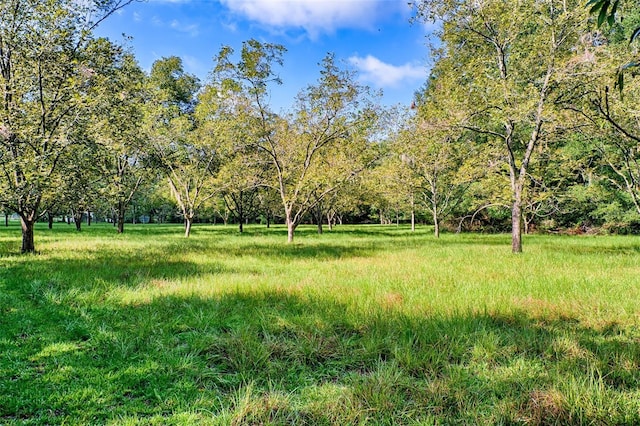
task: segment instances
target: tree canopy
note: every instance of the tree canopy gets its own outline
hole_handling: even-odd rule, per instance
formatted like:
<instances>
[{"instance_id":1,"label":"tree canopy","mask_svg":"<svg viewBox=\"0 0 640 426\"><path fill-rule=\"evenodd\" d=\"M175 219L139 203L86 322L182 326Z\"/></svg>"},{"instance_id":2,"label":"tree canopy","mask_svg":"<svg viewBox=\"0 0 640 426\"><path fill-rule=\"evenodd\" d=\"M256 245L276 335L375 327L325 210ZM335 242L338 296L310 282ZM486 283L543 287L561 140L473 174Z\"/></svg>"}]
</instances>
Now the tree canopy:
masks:
<instances>
[{"instance_id":1,"label":"tree canopy","mask_svg":"<svg viewBox=\"0 0 640 426\"><path fill-rule=\"evenodd\" d=\"M95 26L131 1L13 0L1 3L0 62L2 105L0 112L0 204L7 217L14 212L22 221L22 252L34 252L34 223L42 217L68 216L80 227L83 216L109 219L123 233L125 221L182 221L189 237L194 221L235 221L242 233L244 223L258 220L285 224L289 243L301 223L330 224L345 221L426 224L433 226L436 237L443 230L512 231L512 252L522 252L522 234L535 231L588 232L593 229L629 233L640 229L640 134L636 109L639 88L632 77L619 92L624 80L616 69L632 74L636 64L629 41L637 37L640 10L634 2L594 0L585 5L577 1L421 0L414 3L417 21L437 20L439 44L430 51L433 65L422 88L416 91L413 108L380 106L378 94L363 84L356 72L329 52L318 65L318 80L299 92L288 109L275 112L269 100L272 88L282 83L279 72L286 59L285 46L251 39L238 46L224 46L214 55L210 75L203 81L185 71L181 58L174 56L158 59L147 73L140 68L133 53L110 40L94 37Z\"/></svg>"}]
</instances>

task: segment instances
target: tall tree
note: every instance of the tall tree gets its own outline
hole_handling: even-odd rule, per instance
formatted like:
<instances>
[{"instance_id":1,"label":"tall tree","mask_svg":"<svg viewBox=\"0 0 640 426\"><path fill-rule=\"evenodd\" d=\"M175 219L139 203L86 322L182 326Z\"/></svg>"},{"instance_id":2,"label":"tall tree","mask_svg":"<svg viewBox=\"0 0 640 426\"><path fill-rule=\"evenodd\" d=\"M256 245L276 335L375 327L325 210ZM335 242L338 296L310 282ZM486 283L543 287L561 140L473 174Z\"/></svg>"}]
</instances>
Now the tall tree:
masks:
<instances>
[{"instance_id":1,"label":"tall tree","mask_svg":"<svg viewBox=\"0 0 640 426\"><path fill-rule=\"evenodd\" d=\"M261 128L256 112L255 105L247 94L228 89L223 82L219 80L214 72L212 81L206 85L200 96L196 112L201 139L208 139L215 142L219 168L216 172L216 191L221 195L228 210L235 218L239 225L239 232L243 232L243 224L250 214L254 214L259 202L258 195L259 189L263 186L269 163L259 151L254 142L259 136Z\"/></svg>"},{"instance_id":2,"label":"tall tree","mask_svg":"<svg viewBox=\"0 0 640 426\"><path fill-rule=\"evenodd\" d=\"M527 181L527 173L533 154L553 136L555 126L559 124L554 100L562 88L563 82L570 77L566 71L568 64L576 55L575 49L584 33L586 11L573 1L547 0L525 0L513 2L498 0L439 1L423 0L418 3L420 17L441 19L443 23L442 38L443 46L437 59L458 84L457 96L467 113L460 124L465 128L501 141L509 174L512 197L512 252L522 252L522 214L523 190Z\"/></svg>"},{"instance_id":3,"label":"tall tree","mask_svg":"<svg viewBox=\"0 0 640 426\"><path fill-rule=\"evenodd\" d=\"M148 155L147 142L141 128L144 117L143 105L146 99L145 86L145 76L133 56L107 40L100 39L94 48L103 52L100 70L96 78L101 80L91 93L93 99L91 120L96 148L94 159L99 166L103 177L103 184L100 193L112 206L114 223L119 234L124 231L125 213L144 179L148 175L144 162Z\"/></svg>"},{"instance_id":4,"label":"tall tree","mask_svg":"<svg viewBox=\"0 0 640 426\"><path fill-rule=\"evenodd\" d=\"M91 0L79 2L75 0L7 0L0 3L0 73L2 80L0 91L2 102L0 109L0 171L3 177L0 203L14 211L20 216L22 224L22 252L34 252L34 224L42 211L42 199L50 190L56 174L60 172L59 161L68 146L79 141L75 126L84 113L86 88L92 82L91 53L87 48L92 39L92 30L105 18L133 0Z\"/></svg>"},{"instance_id":5,"label":"tall tree","mask_svg":"<svg viewBox=\"0 0 640 426\"><path fill-rule=\"evenodd\" d=\"M216 145L220 136L220 121L216 122L217 126L211 124L209 119L207 129L199 129L195 115L197 96L200 84L196 77L184 71L181 59L177 57L169 57L157 61L153 64L149 80L152 93L147 112L147 120L149 135L153 143L154 154L168 182L172 194L179 207L185 226L185 237L189 237L193 221L199 208L216 194L213 176L217 166L218 156ZM212 97L205 93L208 100L213 102L206 102L207 111L201 115L215 115L220 102L217 98Z\"/></svg>"},{"instance_id":6,"label":"tall tree","mask_svg":"<svg viewBox=\"0 0 640 426\"><path fill-rule=\"evenodd\" d=\"M276 174L276 187L279 191L283 206L288 230L288 242L293 242L295 229L301 222L305 214L314 208L342 185L346 184L371 164L376 155L371 139L377 128L378 113L368 88L358 84L353 73L338 67L332 55L327 55L321 65L320 77L317 84L310 86L299 94L293 111L286 119L281 119L275 133L259 143L272 160Z\"/></svg>"}]
</instances>

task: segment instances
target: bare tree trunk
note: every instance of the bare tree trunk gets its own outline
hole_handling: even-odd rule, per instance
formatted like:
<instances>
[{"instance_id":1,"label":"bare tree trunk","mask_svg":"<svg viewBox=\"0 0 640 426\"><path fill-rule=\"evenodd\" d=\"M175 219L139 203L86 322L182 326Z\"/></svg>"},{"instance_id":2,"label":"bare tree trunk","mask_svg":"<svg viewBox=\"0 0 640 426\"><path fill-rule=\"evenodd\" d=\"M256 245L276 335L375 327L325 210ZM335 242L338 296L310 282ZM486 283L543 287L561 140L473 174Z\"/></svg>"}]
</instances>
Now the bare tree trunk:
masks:
<instances>
[{"instance_id":1,"label":"bare tree trunk","mask_svg":"<svg viewBox=\"0 0 640 426\"><path fill-rule=\"evenodd\" d=\"M294 235L296 226L294 222L291 217L291 212L286 212L286 221L288 233L288 237L287 241L288 243L292 243L294 239Z\"/></svg>"},{"instance_id":2,"label":"bare tree trunk","mask_svg":"<svg viewBox=\"0 0 640 426\"><path fill-rule=\"evenodd\" d=\"M11 216L7 213L5 213L5 227L8 227L9 225L9 216Z\"/></svg>"},{"instance_id":3,"label":"bare tree trunk","mask_svg":"<svg viewBox=\"0 0 640 426\"><path fill-rule=\"evenodd\" d=\"M52 229L53 228L54 216L51 212L48 211L47 213L48 225L48 229Z\"/></svg>"},{"instance_id":4,"label":"bare tree trunk","mask_svg":"<svg viewBox=\"0 0 640 426\"><path fill-rule=\"evenodd\" d=\"M75 228L77 229L75 230L79 232L81 231L82 219L83 212L81 210L77 210L73 212Z\"/></svg>"},{"instance_id":5,"label":"bare tree trunk","mask_svg":"<svg viewBox=\"0 0 640 426\"><path fill-rule=\"evenodd\" d=\"M436 238L439 238L440 234L439 218L438 213L438 205L437 200L435 194L435 189L431 191L433 191L432 206L432 210L434 225L434 234Z\"/></svg>"},{"instance_id":6,"label":"bare tree trunk","mask_svg":"<svg viewBox=\"0 0 640 426\"><path fill-rule=\"evenodd\" d=\"M89 210L88 209L86 213L87 215L87 226L91 226L91 211Z\"/></svg>"},{"instance_id":7,"label":"bare tree trunk","mask_svg":"<svg viewBox=\"0 0 640 426\"><path fill-rule=\"evenodd\" d=\"M190 235L193 219L193 217L185 216L185 223L184 221L185 227L185 236L187 239Z\"/></svg>"},{"instance_id":8,"label":"bare tree trunk","mask_svg":"<svg viewBox=\"0 0 640 426\"><path fill-rule=\"evenodd\" d=\"M522 189L521 185L516 185L514 189L514 199L512 209L512 253L522 253L522 218L521 201Z\"/></svg>"},{"instance_id":9,"label":"bare tree trunk","mask_svg":"<svg viewBox=\"0 0 640 426\"><path fill-rule=\"evenodd\" d=\"M412 193L411 198L411 231L414 232L415 232L415 207L414 196Z\"/></svg>"},{"instance_id":10,"label":"bare tree trunk","mask_svg":"<svg viewBox=\"0 0 640 426\"><path fill-rule=\"evenodd\" d=\"M31 218L27 218L21 215L22 235L22 242L21 253L31 253L35 252L34 237L34 228L35 220Z\"/></svg>"},{"instance_id":11,"label":"bare tree trunk","mask_svg":"<svg viewBox=\"0 0 640 426\"><path fill-rule=\"evenodd\" d=\"M125 213L126 206L124 202L120 202L118 203L117 214L117 233L119 234L123 233L124 229Z\"/></svg>"},{"instance_id":12,"label":"bare tree trunk","mask_svg":"<svg viewBox=\"0 0 640 426\"><path fill-rule=\"evenodd\" d=\"M317 233L320 235L324 234L323 233L323 216L322 211L320 206L317 206L315 210L315 217L317 228Z\"/></svg>"}]
</instances>

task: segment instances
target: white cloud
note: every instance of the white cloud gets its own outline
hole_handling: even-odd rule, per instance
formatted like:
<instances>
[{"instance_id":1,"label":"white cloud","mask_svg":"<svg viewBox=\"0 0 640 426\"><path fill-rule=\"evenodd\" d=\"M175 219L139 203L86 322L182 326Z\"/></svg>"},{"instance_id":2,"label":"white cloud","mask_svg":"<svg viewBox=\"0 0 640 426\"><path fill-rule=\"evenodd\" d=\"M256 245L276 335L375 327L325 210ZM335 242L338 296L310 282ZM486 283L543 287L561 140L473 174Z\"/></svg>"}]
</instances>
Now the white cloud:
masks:
<instances>
[{"instance_id":1,"label":"white cloud","mask_svg":"<svg viewBox=\"0 0 640 426\"><path fill-rule=\"evenodd\" d=\"M399 11L406 6L406 2L402 0L219 0L233 12L244 16L249 19L278 29L289 28L300 28L305 30L311 38L315 38L321 33L330 33L341 27L353 27L368 28L372 27L379 16Z\"/></svg>"},{"instance_id":2,"label":"white cloud","mask_svg":"<svg viewBox=\"0 0 640 426\"><path fill-rule=\"evenodd\" d=\"M192 37L198 36L200 32L199 25L197 24L185 24L176 19L169 22L165 22L157 16L153 16L151 19L151 22L154 26L163 28L167 27L172 29L176 31L188 34Z\"/></svg>"},{"instance_id":3,"label":"white cloud","mask_svg":"<svg viewBox=\"0 0 640 426\"><path fill-rule=\"evenodd\" d=\"M417 81L415 80L425 79L427 74L424 66L409 63L399 66L388 64L371 55L365 57L353 56L349 58L349 62L357 68L360 74L360 79L367 82L371 83L377 87L397 87L403 83Z\"/></svg>"},{"instance_id":4,"label":"white cloud","mask_svg":"<svg viewBox=\"0 0 640 426\"><path fill-rule=\"evenodd\" d=\"M174 19L169 25L173 29L180 32L186 33L193 37L197 36L199 33L199 28L197 24L184 24L179 21Z\"/></svg>"}]
</instances>

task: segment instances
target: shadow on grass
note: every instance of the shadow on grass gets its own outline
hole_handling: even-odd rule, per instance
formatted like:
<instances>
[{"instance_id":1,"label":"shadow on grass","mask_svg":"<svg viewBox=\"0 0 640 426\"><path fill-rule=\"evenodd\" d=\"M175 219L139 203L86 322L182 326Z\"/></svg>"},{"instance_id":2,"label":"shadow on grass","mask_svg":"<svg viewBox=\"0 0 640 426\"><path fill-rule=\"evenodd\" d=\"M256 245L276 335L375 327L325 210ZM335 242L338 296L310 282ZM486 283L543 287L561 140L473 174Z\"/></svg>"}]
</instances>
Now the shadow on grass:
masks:
<instances>
[{"instance_id":1,"label":"shadow on grass","mask_svg":"<svg viewBox=\"0 0 640 426\"><path fill-rule=\"evenodd\" d=\"M64 303L45 298L38 303L28 300L15 300L17 309L3 308L0 332L0 422L13 423L79 424L115 422L189 424L399 424L430 423L631 424L640 422L640 404L636 397L640 382L638 329L616 323L599 330L582 326L577 320L566 317L534 317L523 311L512 313L472 313L442 317L411 317L388 308L356 313L351 307L331 298L314 298L290 292L229 293L209 300L198 297L160 297L138 305ZM31 321L29 332L20 331L20 323Z\"/></svg>"}]
</instances>

